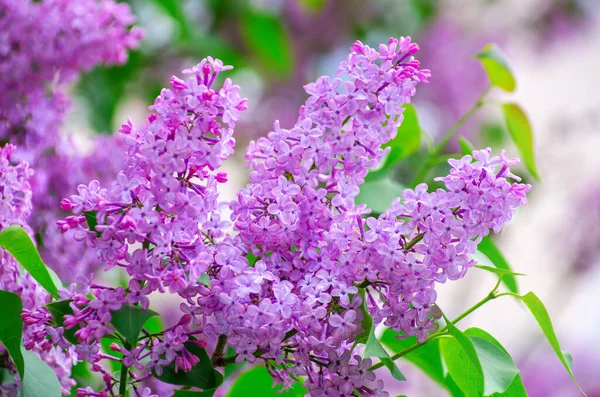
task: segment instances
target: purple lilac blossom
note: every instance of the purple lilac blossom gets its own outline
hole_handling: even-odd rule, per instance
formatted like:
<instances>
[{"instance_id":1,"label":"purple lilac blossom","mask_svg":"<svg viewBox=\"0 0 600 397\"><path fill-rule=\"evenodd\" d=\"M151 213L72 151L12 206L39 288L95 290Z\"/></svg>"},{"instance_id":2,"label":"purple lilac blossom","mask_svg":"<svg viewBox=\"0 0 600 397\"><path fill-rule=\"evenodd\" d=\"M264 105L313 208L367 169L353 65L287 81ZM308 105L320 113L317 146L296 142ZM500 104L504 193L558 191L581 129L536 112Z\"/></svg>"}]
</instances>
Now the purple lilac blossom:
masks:
<instances>
[{"instance_id":1,"label":"purple lilac blossom","mask_svg":"<svg viewBox=\"0 0 600 397\"><path fill-rule=\"evenodd\" d=\"M72 144L61 136L59 129L71 104L66 92L66 85L74 81L81 73L101 63L108 65L125 63L128 49L136 48L142 35L140 29L128 27L136 21L128 5L108 0L46 0L41 2L28 0L0 0L0 90L4 93L0 98L0 143L10 142L19 145L19 150L13 155L13 160L27 160L37 171L31 180L33 195L33 213L29 224L41 242L40 251L47 264L58 271L59 275L67 280L74 280L76 276L98 267L100 260L83 247L65 243L66 239L58 233L53 225L63 215L57 211L60 199L71 192L78 183L94 178L103 180L103 174L113 178L122 166L122 158L110 155L116 153L99 146L110 142L103 138L97 138L95 144L99 148L93 156L81 156ZM89 167L93 162L101 160L102 167ZM76 262L80 263L76 268L71 265Z\"/></svg>"},{"instance_id":2,"label":"purple lilac blossom","mask_svg":"<svg viewBox=\"0 0 600 397\"><path fill-rule=\"evenodd\" d=\"M354 199L370 168L375 168L387 152L381 146L393 138L402 120L403 105L411 100L419 83L427 81L429 74L413 57L419 48L407 38L391 39L376 50L356 41L333 79L325 76L304 87L309 96L293 129L282 129L277 122L268 136L250 144L246 156L251 170L249 183L231 204L234 232L222 215L216 184L226 182L226 175L217 170L233 150L233 130L247 104L229 78L220 89L213 86L218 73L231 68L210 57L188 71L186 81L174 76L150 109L149 126L140 130L127 121L120 129L127 143L126 165L109 188L96 181L78 187L78 193L62 201L61 207L74 213L58 224L60 230L73 233L73 238L98 251L108 268L121 267L132 277L127 287L113 288L87 283L62 292L64 299L72 299L73 316L65 316L66 328L78 327L76 352L93 363L91 370L102 373L107 384L102 392L109 393L116 380L100 364L105 356L96 352L100 337L110 332L111 311L155 291L184 297L181 319L162 333L162 338L146 338L130 351L117 346L135 368L151 369L159 374L171 363L184 372L196 363L184 344L197 334L203 346L223 339L236 352L235 361L264 362L276 383L288 388L302 375L311 396L346 396L357 390L364 396L389 396L369 369L373 361L351 354L351 346L362 330L363 302L358 288L366 288L367 309L376 321L423 341L437 328L436 283L461 278L475 262L470 258L482 236L499 231L525 201L530 186L521 184L508 168L519 162L503 152L498 158L485 149L451 162L450 175L439 179L447 188L428 193L425 183L403 193L380 218L367 217L370 211L365 205L355 206ZM95 213L98 225L91 231L85 217ZM90 389L79 389L79 396L99 395ZM252 263L246 258L250 252L258 259ZM96 299L85 296L90 290Z\"/></svg>"},{"instance_id":3,"label":"purple lilac blossom","mask_svg":"<svg viewBox=\"0 0 600 397\"><path fill-rule=\"evenodd\" d=\"M63 329L50 327L45 323L51 318L44 305L50 301L50 296L28 273L19 271L19 265L13 257L4 250L0 248L0 289L14 293L20 296L23 306L23 342L26 349L33 351L54 370L60 382L63 394L69 394L71 387L75 385L75 381L71 377L71 368L73 364L72 352L66 341L62 335ZM19 225L32 234L27 222L32 210L30 181L33 175L33 171L26 162L22 161L15 165L11 165L11 157L17 148L13 145L9 144L0 149L0 231L11 225ZM0 384L0 394L16 392L20 382L17 371L9 360L2 360L7 363L9 372L15 376L16 382L7 382ZM0 356L6 356L5 348L0 344Z\"/></svg>"},{"instance_id":4,"label":"purple lilac blossom","mask_svg":"<svg viewBox=\"0 0 600 397\"><path fill-rule=\"evenodd\" d=\"M60 85L74 81L81 71L90 69L100 63L111 64L121 64L127 60L127 49L136 48L142 32L136 28L127 29L135 20L128 5L109 1L83 0L75 2L68 0L47 0L40 2L28 0L0 0L0 7L0 90L4 93L0 99L0 139L9 139L28 148L33 146L52 147L57 133L57 120L63 112L68 101L60 89Z\"/></svg>"}]
</instances>

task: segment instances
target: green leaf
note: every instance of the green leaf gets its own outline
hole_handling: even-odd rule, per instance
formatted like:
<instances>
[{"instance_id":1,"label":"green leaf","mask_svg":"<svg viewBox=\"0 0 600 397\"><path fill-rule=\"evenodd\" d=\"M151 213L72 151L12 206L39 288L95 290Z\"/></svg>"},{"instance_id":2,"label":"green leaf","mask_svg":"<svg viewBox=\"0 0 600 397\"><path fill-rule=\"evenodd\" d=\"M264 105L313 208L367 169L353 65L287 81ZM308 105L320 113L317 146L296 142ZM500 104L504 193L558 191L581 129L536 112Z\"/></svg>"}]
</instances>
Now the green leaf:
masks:
<instances>
[{"instance_id":1,"label":"green leaf","mask_svg":"<svg viewBox=\"0 0 600 397\"><path fill-rule=\"evenodd\" d=\"M366 299L366 288L360 288L359 293L362 298L361 310L363 315L363 319L361 325L363 330L360 335L356 336L355 343L361 343L365 344L367 341L373 327L373 320L371 316L368 311Z\"/></svg>"},{"instance_id":2,"label":"green leaf","mask_svg":"<svg viewBox=\"0 0 600 397\"><path fill-rule=\"evenodd\" d=\"M130 304L124 304L119 310L111 311L112 318L111 323L114 327L125 339L130 346L135 346L137 342L140 333L146 321L151 317L157 315L157 313L151 310L145 310L138 306L134 306Z\"/></svg>"},{"instance_id":3,"label":"green leaf","mask_svg":"<svg viewBox=\"0 0 600 397\"><path fill-rule=\"evenodd\" d=\"M70 305L73 300L65 300L63 301L58 301L47 304L46 307L50 313L54 320L57 326L64 326L64 315L73 315L73 310ZM76 326L72 328L64 331L64 337L70 342L74 344L79 344L78 340L75 336L75 332L81 327Z\"/></svg>"},{"instance_id":4,"label":"green leaf","mask_svg":"<svg viewBox=\"0 0 600 397\"><path fill-rule=\"evenodd\" d=\"M384 145L384 148L389 147L391 148L390 152L386 158L383 168L388 169L392 167L403 159L416 152L421 147L421 129L418 120L417 113L413 105L409 104L405 104L403 115L404 119L397 131L396 137L392 140Z\"/></svg>"},{"instance_id":5,"label":"green leaf","mask_svg":"<svg viewBox=\"0 0 600 397\"><path fill-rule=\"evenodd\" d=\"M57 286L57 288L61 288L64 286L62 281L55 271L48 267L46 268L55 286Z\"/></svg>"},{"instance_id":6,"label":"green leaf","mask_svg":"<svg viewBox=\"0 0 600 397\"><path fill-rule=\"evenodd\" d=\"M533 131L527 116L520 106L514 103L506 103L502 105L503 112L508 131L515 144L519 150L524 164L530 173L536 180L541 180L537 169L534 153L533 135Z\"/></svg>"},{"instance_id":7,"label":"green leaf","mask_svg":"<svg viewBox=\"0 0 600 397\"><path fill-rule=\"evenodd\" d=\"M368 207L372 209L375 214L380 214L385 212L390 207L391 203L395 198L400 197L405 188L404 186L385 177L385 178L368 181L360 186L360 191L355 200L357 204L367 204Z\"/></svg>"},{"instance_id":8,"label":"green leaf","mask_svg":"<svg viewBox=\"0 0 600 397\"><path fill-rule=\"evenodd\" d=\"M505 352L493 343L485 339L473 336L470 336L476 350L483 369L484 385L484 394L488 395L496 393L502 393L507 390L519 372L519 371L511 357Z\"/></svg>"},{"instance_id":9,"label":"green leaf","mask_svg":"<svg viewBox=\"0 0 600 397\"><path fill-rule=\"evenodd\" d=\"M468 139L463 136L459 136L458 138L458 142L460 146L462 155L472 155L472 154L475 149L473 145Z\"/></svg>"},{"instance_id":10,"label":"green leaf","mask_svg":"<svg viewBox=\"0 0 600 397\"><path fill-rule=\"evenodd\" d=\"M423 344L418 348L408 353L401 358L410 362L416 366L440 385L448 390L452 397L464 397L464 395L449 375L447 375L442 360L439 344L439 339L433 339ZM396 339L397 332L389 329L386 329L381 338L382 343L395 353L399 352L417 344L417 339L413 336L403 339Z\"/></svg>"},{"instance_id":11,"label":"green leaf","mask_svg":"<svg viewBox=\"0 0 600 397\"><path fill-rule=\"evenodd\" d=\"M286 397L299 397L304 396L308 391L302 387L301 382L297 382L289 391L278 392L281 388L273 388L273 379L264 366L256 366L240 374L231 386L227 397L246 397L250 396L271 397L283 396Z\"/></svg>"},{"instance_id":12,"label":"green leaf","mask_svg":"<svg viewBox=\"0 0 600 397\"><path fill-rule=\"evenodd\" d=\"M449 392L451 397L465 397L465 395L450 375L451 374L447 374L445 380L445 384Z\"/></svg>"},{"instance_id":13,"label":"green leaf","mask_svg":"<svg viewBox=\"0 0 600 397\"><path fill-rule=\"evenodd\" d=\"M272 14L262 11L255 10L248 8L244 14L241 22L242 38L255 59L264 70L266 72L282 78L289 76L293 70L294 64L292 46L288 33L280 18Z\"/></svg>"},{"instance_id":14,"label":"green leaf","mask_svg":"<svg viewBox=\"0 0 600 397\"><path fill-rule=\"evenodd\" d=\"M533 292L529 292L522 296L516 296L524 302L538 323L551 346L567 371L571 377L573 381L585 396L585 393L577 382L571 369L572 359L567 358L561 349L558 339L553 328L552 322L547 310L539 298L533 293Z\"/></svg>"},{"instance_id":15,"label":"green leaf","mask_svg":"<svg viewBox=\"0 0 600 397\"><path fill-rule=\"evenodd\" d=\"M457 385L467 397L483 397L484 383L482 370L477 368L479 361L475 362L469 357L466 350L456 339L450 338L441 338L439 342L441 352L449 374ZM470 340L472 351L475 351L471 341Z\"/></svg>"},{"instance_id":16,"label":"green leaf","mask_svg":"<svg viewBox=\"0 0 600 397\"><path fill-rule=\"evenodd\" d=\"M211 360L205 350L194 343L188 342L183 346L190 352L201 360L188 372L179 371L175 373L175 364L173 363L164 368L161 376L153 372L156 378L163 382L176 385L196 387L206 390L214 389L222 383L223 377L219 372L214 370Z\"/></svg>"},{"instance_id":17,"label":"green leaf","mask_svg":"<svg viewBox=\"0 0 600 397\"><path fill-rule=\"evenodd\" d=\"M98 223L97 218L97 212L99 211L86 211L88 212L84 212L84 215L90 231L96 232L97 237L101 237L101 232L97 231L96 227Z\"/></svg>"},{"instance_id":18,"label":"green leaf","mask_svg":"<svg viewBox=\"0 0 600 397\"><path fill-rule=\"evenodd\" d=\"M483 369L474 345L470 338L453 325L450 321L446 319L447 323L448 329L453 338L441 338L439 342L441 354L448 369L449 374L460 389L464 392L467 397L479 397L483 395L484 387Z\"/></svg>"},{"instance_id":19,"label":"green leaf","mask_svg":"<svg viewBox=\"0 0 600 397\"><path fill-rule=\"evenodd\" d=\"M406 354L402 358L412 363L439 384L445 387L445 376L439 348L439 344L437 338L423 344L417 349ZM398 333L388 328L384 332L380 340L382 344L389 348L392 352L397 353L410 347L417 344L417 339L413 336L402 339L396 339Z\"/></svg>"},{"instance_id":20,"label":"green leaf","mask_svg":"<svg viewBox=\"0 0 600 397\"><path fill-rule=\"evenodd\" d=\"M251 251L246 255L246 259L247 257L249 267L254 267L259 258L254 255Z\"/></svg>"},{"instance_id":21,"label":"green leaf","mask_svg":"<svg viewBox=\"0 0 600 397\"><path fill-rule=\"evenodd\" d=\"M527 397L527 393L521 378L519 374L517 374L508 388L508 389L501 393L497 393L493 394L493 397ZM485 331L481 329L477 328L470 328L464 332L470 337L476 337L487 340L492 343L499 348L502 352L508 356L510 356L506 350L495 338Z\"/></svg>"},{"instance_id":22,"label":"green leaf","mask_svg":"<svg viewBox=\"0 0 600 397\"><path fill-rule=\"evenodd\" d=\"M73 378L79 378L88 381L92 379L92 374L90 368L90 363L86 361L80 361L72 367L72 369L71 373Z\"/></svg>"},{"instance_id":23,"label":"green leaf","mask_svg":"<svg viewBox=\"0 0 600 397\"><path fill-rule=\"evenodd\" d=\"M499 47L493 43L489 43L484 47L483 51L475 55L481 62L489 78L491 85L502 89L508 92L513 92L516 87L516 82L505 56Z\"/></svg>"},{"instance_id":24,"label":"green leaf","mask_svg":"<svg viewBox=\"0 0 600 397\"><path fill-rule=\"evenodd\" d=\"M389 370L393 378L401 381L405 381L406 379L402 372L400 370L376 337L374 333L374 327L371 327L370 333L365 345L365 348L363 354L364 358L372 357L379 358L382 362Z\"/></svg>"},{"instance_id":25,"label":"green leaf","mask_svg":"<svg viewBox=\"0 0 600 397\"><path fill-rule=\"evenodd\" d=\"M63 286L55 283L46 266L43 262L33 242L27 233L20 226L14 225L8 227L0 232L0 246L6 249L21 265L36 281L54 297L58 299L58 289Z\"/></svg>"},{"instance_id":26,"label":"green leaf","mask_svg":"<svg viewBox=\"0 0 600 397\"><path fill-rule=\"evenodd\" d=\"M198 282L206 286L206 287L210 287L210 279L209 275L205 272L203 272L200 277L199 276Z\"/></svg>"},{"instance_id":27,"label":"green leaf","mask_svg":"<svg viewBox=\"0 0 600 397\"><path fill-rule=\"evenodd\" d=\"M22 303L21 298L17 295L8 291L0 290L0 340L10 355L22 379L25 373L24 364L24 359L21 353L21 344L23 324L21 317L22 307Z\"/></svg>"},{"instance_id":28,"label":"green leaf","mask_svg":"<svg viewBox=\"0 0 600 397\"><path fill-rule=\"evenodd\" d=\"M147 320L144 326L145 329L148 333L153 334L161 332L164 328L161 318L157 315L152 317Z\"/></svg>"},{"instance_id":29,"label":"green leaf","mask_svg":"<svg viewBox=\"0 0 600 397\"><path fill-rule=\"evenodd\" d=\"M515 275L523 275L518 273L513 273L511 267L499 249L490 237L486 235L477 246L478 251L485 255L496 268L500 270L505 270L506 272L502 273L502 280L506 286L511 292L518 293L518 285Z\"/></svg>"},{"instance_id":30,"label":"green leaf","mask_svg":"<svg viewBox=\"0 0 600 397\"><path fill-rule=\"evenodd\" d=\"M23 397L57 397L61 396L61 386L55 373L48 365L32 352L22 347L21 351L25 362L25 372L22 389L23 393Z\"/></svg>"}]
</instances>

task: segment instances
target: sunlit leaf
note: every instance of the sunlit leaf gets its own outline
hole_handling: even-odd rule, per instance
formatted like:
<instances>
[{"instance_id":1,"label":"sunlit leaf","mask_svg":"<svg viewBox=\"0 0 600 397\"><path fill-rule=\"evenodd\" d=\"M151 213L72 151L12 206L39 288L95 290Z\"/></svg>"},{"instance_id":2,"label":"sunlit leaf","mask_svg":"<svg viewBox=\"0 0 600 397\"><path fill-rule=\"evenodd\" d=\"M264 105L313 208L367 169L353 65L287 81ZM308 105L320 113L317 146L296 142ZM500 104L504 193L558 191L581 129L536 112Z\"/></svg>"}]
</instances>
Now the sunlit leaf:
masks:
<instances>
[{"instance_id":1,"label":"sunlit leaf","mask_svg":"<svg viewBox=\"0 0 600 397\"><path fill-rule=\"evenodd\" d=\"M14 225L8 227L0 232L0 246L7 250L34 279L55 298L59 298L58 290L62 285L56 284L42 260L33 242L27 233L20 226Z\"/></svg>"},{"instance_id":2,"label":"sunlit leaf","mask_svg":"<svg viewBox=\"0 0 600 397\"><path fill-rule=\"evenodd\" d=\"M280 396L289 397L300 397L305 395L307 390L302 387L302 382L298 382L288 391L278 392L282 387L273 388L273 379L264 366L256 366L240 374L232 384L227 397L246 397L250 396L271 397L276 397Z\"/></svg>"},{"instance_id":3,"label":"sunlit leaf","mask_svg":"<svg viewBox=\"0 0 600 397\"><path fill-rule=\"evenodd\" d=\"M383 146L392 148L391 149L385 160L383 167L384 169L388 169L406 157L414 153L420 148L421 142L421 129L418 120L417 113L413 105L409 104L404 105L403 121L399 128L398 128L396 137Z\"/></svg>"},{"instance_id":4,"label":"sunlit leaf","mask_svg":"<svg viewBox=\"0 0 600 397\"><path fill-rule=\"evenodd\" d=\"M510 135L520 152L523 162L530 173L535 179L540 180L539 174L537 170L534 153L533 132L527 116L520 106L514 103L504 103L502 107L506 124Z\"/></svg>"},{"instance_id":5,"label":"sunlit leaf","mask_svg":"<svg viewBox=\"0 0 600 397\"><path fill-rule=\"evenodd\" d=\"M554 330L551 319L546 308L539 298L532 292L529 292L522 296L516 296L524 302L536 320L551 346L576 385L581 391L584 396L585 394L581 388L575 378L571 368L572 358L570 359L570 354L567 358L561 349L560 344Z\"/></svg>"},{"instance_id":6,"label":"sunlit leaf","mask_svg":"<svg viewBox=\"0 0 600 397\"><path fill-rule=\"evenodd\" d=\"M446 337L441 338L439 342L442 355L450 376L467 397L482 397L484 390L484 385L483 370L474 345L470 338L453 325L450 321L447 321L447 326L452 338Z\"/></svg>"},{"instance_id":7,"label":"sunlit leaf","mask_svg":"<svg viewBox=\"0 0 600 397\"><path fill-rule=\"evenodd\" d=\"M161 332L164 328L161 318L157 315L152 317L148 319L144 325L144 328L148 333L153 334Z\"/></svg>"},{"instance_id":8,"label":"sunlit leaf","mask_svg":"<svg viewBox=\"0 0 600 397\"><path fill-rule=\"evenodd\" d=\"M488 43L481 52L475 55L479 58L489 78L491 85L498 87L508 92L513 92L516 87L516 82L512 72L504 54L497 45L493 43Z\"/></svg>"}]
</instances>

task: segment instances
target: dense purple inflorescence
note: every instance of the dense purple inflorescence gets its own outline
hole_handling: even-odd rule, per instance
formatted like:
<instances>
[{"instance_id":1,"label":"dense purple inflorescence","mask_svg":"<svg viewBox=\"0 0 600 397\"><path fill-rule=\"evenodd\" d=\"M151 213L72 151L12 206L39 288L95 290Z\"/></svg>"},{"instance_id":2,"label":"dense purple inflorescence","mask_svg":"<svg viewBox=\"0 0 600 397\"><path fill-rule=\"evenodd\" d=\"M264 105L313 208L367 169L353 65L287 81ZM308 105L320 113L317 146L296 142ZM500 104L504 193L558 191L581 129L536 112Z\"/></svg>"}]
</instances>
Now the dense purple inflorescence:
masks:
<instances>
[{"instance_id":1,"label":"dense purple inflorescence","mask_svg":"<svg viewBox=\"0 0 600 397\"><path fill-rule=\"evenodd\" d=\"M47 0L39 2L28 0L1 0L0 7L0 89L3 93L0 99L0 139L12 138L27 147L37 146L52 147L60 124L67 100L63 92L54 88L59 85L73 81L82 70L88 70L100 63L113 64L123 63L127 58L127 50L136 47L141 35L140 30L127 28L135 21L128 5L109 1L83 0L75 2L68 0Z\"/></svg>"},{"instance_id":2,"label":"dense purple inflorescence","mask_svg":"<svg viewBox=\"0 0 600 397\"><path fill-rule=\"evenodd\" d=\"M47 0L43 1L21 0L0 0L0 92L0 142L9 142L18 145L18 150L13 156L13 160L26 160L36 171L31 183L33 194L33 214L29 221L32 229L44 243L40 248L44 260L66 280L74 280L75 276L97 268L100 263L96 255L80 245L67 244L67 239L55 230L54 223L63 216L58 210L58 202L80 183L93 179L112 180L124 162L121 157L110 156L116 151L106 151L100 146L107 141L103 138L96 138L94 144L97 148L92 156L82 156L74 145L62 135L60 130L71 102L66 92L67 85L77 79L80 73L100 64L120 64L126 62L128 50L137 47L142 34L138 28L129 28L136 21L128 5L116 3L112 0ZM104 169L88 166L99 160L103 161ZM77 269L67 267L77 258Z\"/></svg>"},{"instance_id":3,"label":"dense purple inflorescence","mask_svg":"<svg viewBox=\"0 0 600 397\"><path fill-rule=\"evenodd\" d=\"M46 262L59 271L64 278L74 280L77 275L100 265L96 253L81 245L67 243L72 240L70 235L62 235L55 227L56 220L64 216L59 209L60 199L72 191L77 184L92 178L112 179L124 162L122 157L110 157L111 151L97 150L90 156L79 155L74 146L59 133L70 103L66 90L67 84L75 80L81 72L100 64L121 64L127 59L127 51L137 46L142 34L137 28L128 28L135 21L128 5L108 0L86 0L80 1L58 0L33 1L25 0L0 0L0 124L0 145L4 146L0 156L0 230L12 224L21 225L36 240L43 241L39 248ZM24 347L35 352L54 369L59 379L64 393L68 394L75 383L71 376L71 368L74 360L73 349L62 336L62 330L48 326L51 317L43 305L49 301L50 295L26 273L19 271L17 262L0 248L0 288L18 294L23 301ZM3 383L0 394L17 395L16 383ZM97 138L94 145L106 142L106 138ZM35 174L28 166L36 169Z\"/></svg>"},{"instance_id":4,"label":"dense purple inflorescence","mask_svg":"<svg viewBox=\"0 0 600 397\"><path fill-rule=\"evenodd\" d=\"M54 370L58 377L64 393L67 395L76 382L71 377L71 369L73 361L68 343L60 343L62 330L47 326L47 321L51 318L44 305L49 302L50 296L29 274L20 271L18 263L11 255L0 249L0 289L18 294L22 300L24 324L23 335L23 341L25 348L32 350ZM31 199L32 195L30 183L33 173L26 162L21 162L13 166L10 162L16 146L9 144L0 149L0 231L11 225L19 225L32 234L27 222L32 210ZM17 383L7 382L0 384L0 395L12 395L16 392L20 379ZM0 344L0 357L7 354L4 347ZM9 366L9 370L13 375L18 376L16 370L13 366Z\"/></svg>"},{"instance_id":5,"label":"dense purple inflorescence","mask_svg":"<svg viewBox=\"0 0 600 397\"><path fill-rule=\"evenodd\" d=\"M209 57L187 72L186 81L175 77L155 101L147 128L138 129L128 122L120 129L127 143L126 165L109 187L94 181L78 187L80 193L62 201L62 208L75 214L58 223L60 229L99 252L108 268L122 267L131 278L127 287L112 288L88 283L63 292L65 299L73 299L74 316L66 316L66 328L78 327L77 359L94 362L92 369L103 374L108 393L116 381L100 362L107 356L98 352L99 338L114 331L110 324L112 312L127 303L147 308L151 292L178 294L183 300L181 320L156 338L146 337L131 349L117 348L126 356L126 366L159 374L172 362L178 370L188 371L198 360L184 345L194 335L213 346L219 340L236 350L235 362L263 360L276 381L290 387L298 376L304 376L311 396L344 396L358 390L362 395L387 396L371 371L371 360L352 355L351 347L361 333L365 307L375 320L422 341L437 327L436 283L461 278L474 263L470 258L482 236L499 231L525 201L529 186L516 183L508 167L518 162L504 153L494 158L488 148L451 162L450 175L439 179L447 188L428 193L426 184L404 192L381 217L367 217L371 210L353 202L369 169L377 166L387 152L381 146L393 138L402 120L403 105L409 102L419 82L426 82L429 75L413 57L419 47L403 37L374 49L357 42L346 60L340 64L335 78L322 77L305 87L309 97L294 128L287 130L275 123L274 131L249 146L250 183L231 204L233 224L223 219L216 186L227 179L218 169L233 152L233 128L247 104L229 78L217 89L217 74L230 68ZM90 229L87 215L97 218L95 230ZM88 389L78 391L80 395L100 395ZM222 357L215 356L217 365L223 365ZM96 299L85 296L90 290Z\"/></svg>"}]
</instances>

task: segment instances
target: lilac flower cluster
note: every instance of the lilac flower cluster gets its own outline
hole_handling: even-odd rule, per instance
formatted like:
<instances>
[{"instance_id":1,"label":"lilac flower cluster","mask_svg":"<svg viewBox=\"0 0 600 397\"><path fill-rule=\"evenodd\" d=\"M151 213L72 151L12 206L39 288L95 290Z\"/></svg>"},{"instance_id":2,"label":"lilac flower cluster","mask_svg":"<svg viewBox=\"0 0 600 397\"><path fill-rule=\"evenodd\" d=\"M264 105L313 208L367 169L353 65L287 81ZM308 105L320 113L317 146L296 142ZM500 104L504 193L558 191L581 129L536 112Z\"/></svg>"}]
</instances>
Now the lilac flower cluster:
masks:
<instances>
[{"instance_id":1,"label":"lilac flower cluster","mask_svg":"<svg viewBox=\"0 0 600 397\"><path fill-rule=\"evenodd\" d=\"M139 132L129 121L119 130L125 138L127 157L125 168L117 176L110 189L102 188L97 180L78 187L79 194L61 202L62 210L72 210L75 215L58 222L60 231L73 233L73 237L97 251L108 268L116 266L125 268L131 277L128 288L111 289L94 284L74 287L64 297L73 300L74 315L66 319L67 328L79 326L76 336L82 344L77 348L78 357L95 363L105 357L98 353L98 339L115 331L110 324L112 310L118 310L123 303L138 304L147 309L149 304L147 295L155 291L168 291L186 298L197 295L201 284L198 280L209 269L208 257L217 256L217 240L224 238L224 229L229 225L219 217L222 206L217 201L217 185L226 181L226 175L216 171L225 159L233 153L233 127L246 107L246 100L239 97L239 88L227 78L221 88L215 88L215 81L220 72L232 68L209 58L183 73L190 75L185 81L173 76L170 89L164 89L151 108L154 112L149 118L147 127ZM129 359L125 364L139 369L147 367L160 374L163 368L173 361L178 369L188 370L198 361L183 345L191 334L190 323L198 324L198 319L183 315L179 323L163 332L161 339L150 339L130 351L121 351ZM95 213L98 223L94 230L89 230L85 213ZM91 369L104 374L109 389L112 377L99 364ZM85 295L91 291L96 299L90 301ZM228 237L230 248L234 243ZM148 356L151 361L142 364Z\"/></svg>"},{"instance_id":2,"label":"lilac flower cluster","mask_svg":"<svg viewBox=\"0 0 600 397\"><path fill-rule=\"evenodd\" d=\"M125 63L128 49L136 48L142 34L138 28L128 28L136 21L128 5L110 0L84 0L80 1L58 0L35 1L31 0L0 0L0 89L3 94L0 98L0 143L10 142L20 147L12 159L28 161L37 171L31 180L34 213L30 220L30 226L42 239L41 253L46 262L68 280L75 280L74 275L98 266L99 260L84 247L66 243L66 239L56 232L54 225L57 219L63 216L57 212L59 200L71 192L77 184L100 176L97 169L85 166L94 158L110 160L105 166L110 169L112 163L122 169L121 158L101 156L105 149L97 150L93 157L80 156L75 146L61 135L59 130L70 104L69 96L65 93L67 84L75 80L80 73L102 63L109 65ZM86 257L76 270L64 271L63 267L73 259ZM108 176L114 179L116 172Z\"/></svg>"},{"instance_id":3,"label":"lilac flower cluster","mask_svg":"<svg viewBox=\"0 0 600 397\"><path fill-rule=\"evenodd\" d=\"M75 381L71 379L72 360L68 344L60 336L62 331L48 326L50 316L44 305L49 302L50 296L28 273L24 273L19 270L19 265L11 255L0 249L0 289L12 292L19 295L23 304L23 317L24 321L23 340L25 348L32 350L42 359L53 368L59 379L64 393L68 394ZM31 233L27 221L32 209L30 180L34 173L25 161L13 166L10 162L16 146L9 144L0 149L0 231L11 225L19 225ZM9 396L18 386L19 379L17 383L7 382L0 384L0 395L6 392ZM13 375L18 376L12 362L8 362L8 369ZM0 344L0 357L6 354L4 347Z\"/></svg>"},{"instance_id":4,"label":"lilac flower cluster","mask_svg":"<svg viewBox=\"0 0 600 397\"><path fill-rule=\"evenodd\" d=\"M342 355L347 366L350 358L349 347L360 332L361 317L359 288L369 286L366 291L368 311L375 320L422 341L434 330L439 311L434 304L436 300L435 283L459 279L474 263L467 255L475 252L476 243L492 229L497 232L524 201L529 186L509 183L506 178L511 176L509 166L518 162L503 153L502 157L490 157L490 149L474 152L475 164L470 156L452 162L451 175L441 179L448 189L427 194L427 185L419 185L415 191L407 190L380 219L361 217L369 212L364 206L355 206L354 200L368 168L375 167L383 155L382 145L392 138L401 120L402 105L410 100L417 82L426 80L428 72L418 70L418 63L409 58L418 48L408 40L392 41L378 51L356 44L350 57L339 65L338 76L344 76L346 83L324 77L306 87L310 96L295 127L289 130L279 128L249 147L247 157L252 168L250 185L238 194L238 200L232 205L240 238L261 260L235 278L231 296L230 306L220 320L220 333L229 331L229 340L248 361L257 349L269 351L262 356L276 358L281 355L280 342L291 329L298 333L284 342L296 352L294 359L302 368L299 373L308 376L311 392L334 389L341 395L357 390L367 395L372 392L363 384L364 376L355 376L356 383L343 383L338 365L330 365ZM310 359L330 363L329 377ZM345 370L351 373L360 369L361 362L357 361ZM285 286L285 295L277 296L280 284ZM252 302L261 301L258 310L253 309ZM205 306L208 302L199 300L198 307ZM273 320L284 319L284 325Z\"/></svg>"},{"instance_id":5,"label":"lilac flower cluster","mask_svg":"<svg viewBox=\"0 0 600 397\"><path fill-rule=\"evenodd\" d=\"M65 107L66 97L60 90L54 90L52 85L67 83L73 81L81 70L88 70L99 63L114 64L123 63L127 57L127 50L136 47L141 37L141 30L128 28L135 20L131 13L128 5L107 1L85 0L75 2L67 0L47 0L39 2L30 0L1 0L0 5L0 73L0 89L3 93L0 103L0 139L17 138L20 144L30 147L32 143L49 139L52 147L54 137L48 131L56 131L55 120Z\"/></svg>"},{"instance_id":6,"label":"lilac flower cluster","mask_svg":"<svg viewBox=\"0 0 600 397\"><path fill-rule=\"evenodd\" d=\"M428 74L413 57L419 47L408 38L392 39L375 50L357 41L346 60L340 63L335 78L322 77L305 87L309 96L295 126L288 130L275 123L274 131L250 145L247 154L251 182L230 205L233 224L222 219L217 187L227 176L217 170L233 150L233 129L247 103L228 78L219 89L214 86L218 73L231 68L210 57L188 71L188 79L173 78L154 103L148 126L140 131L127 121L120 130L127 143L126 165L109 188L96 181L78 187L78 194L62 201L61 207L75 214L58 223L59 228L98 252L107 268L122 267L130 277L127 287L113 288L87 282L63 292L63 298L72 300L73 315L65 316L65 328L76 328L78 359L93 362L92 370L102 374L107 387L99 393L110 393L117 380L101 364L102 359L119 360L98 350L99 338L114 332L111 313L128 303L148 309L150 293L168 291L183 298L180 321L158 334L145 334L133 348L112 347L122 353L124 367L161 374L164 367L173 363L177 370L188 371L198 360L185 346L195 334L202 343L215 347L214 364L263 360L276 382L289 387L302 375L311 396L347 396L357 391L363 396L388 396L371 371L371 360L353 354L352 346L363 332L362 321L367 311L375 321L423 341L437 326L436 283L461 278L474 263L470 258L482 236L499 231L525 201L529 187L509 180L519 180L508 167L519 162L505 154L494 158L489 148L450 162L450 175L439 179L447 188L428 193L426 184L404 192L380 218L367 217L371 210L353 202L369 169L377 166L387 152L381 146L393 139L402 120L403 104L410 102L419 82L427 82ZM135 391L150 374L138 375L131 372ZM222 357L225 345L235 349L235 357ZM78 390L80 397L101 395L89 389Z\"/></svg>"}]
</instances>

